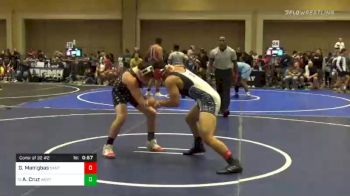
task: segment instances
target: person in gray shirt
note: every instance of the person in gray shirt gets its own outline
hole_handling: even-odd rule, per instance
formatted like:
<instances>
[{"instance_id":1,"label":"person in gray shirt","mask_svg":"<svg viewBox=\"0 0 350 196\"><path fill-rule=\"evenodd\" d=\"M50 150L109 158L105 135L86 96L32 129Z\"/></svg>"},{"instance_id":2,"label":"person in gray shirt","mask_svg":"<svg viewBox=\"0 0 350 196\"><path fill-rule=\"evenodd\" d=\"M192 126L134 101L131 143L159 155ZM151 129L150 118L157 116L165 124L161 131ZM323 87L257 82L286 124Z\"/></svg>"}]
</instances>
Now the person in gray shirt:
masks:
<instances>
[{"instance_id":1,"label":"person in gray shirt","mask_svg":"<svg viewBox=\"0 0 350 196\"><path fill-rule=\"evenodd\" d=\"M220 112L224 117L228 117L229 113L230 95L230 89L233 83L236 79L238 69L237 68L237 56L235 50L228 46L225 37L221 36L219 39L219 46L210 51L209 60L209 66L210 68L214 67L215 71L216 89L220 96L222 105L221 104Z\"/></svg>"},{"instance_id":2,"label":"person in gray shirt","mask_svg":"<svg viewBox=\"0 0 350 196\"><path fill-rule=\"evenodd\" d=\"M175 44L173 50L173 52L171 52L168 58L168 64L173 65L186 65L188 60L188 56L184 54L184 53L180 51L180 46Z\"/></svg>"}]
</instances>

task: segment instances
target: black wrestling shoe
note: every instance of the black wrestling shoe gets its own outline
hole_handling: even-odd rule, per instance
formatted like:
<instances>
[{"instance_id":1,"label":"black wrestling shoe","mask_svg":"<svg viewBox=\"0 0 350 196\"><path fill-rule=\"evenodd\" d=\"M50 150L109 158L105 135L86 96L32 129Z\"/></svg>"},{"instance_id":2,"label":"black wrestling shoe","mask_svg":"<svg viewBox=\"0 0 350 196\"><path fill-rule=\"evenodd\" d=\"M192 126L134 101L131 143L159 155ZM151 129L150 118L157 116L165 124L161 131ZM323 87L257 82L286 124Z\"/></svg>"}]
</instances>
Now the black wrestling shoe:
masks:
<instances>
[{"instance_id":1,"label":"black wrestling shoe","mask_svg":"<svg viewBox=\"0 0 350 196\"><path fill-rule=\"evenodd\" d=\"M231 111L226 110L228 111L226 111L223 113L223 117L226 118L229 116L230 112Z\"/></svg>"},{"instance_id":2,"label":"black wrestling shoe","mask_svg":"<svg viewBox=\"0 0 350 196\"><path fill-rule=\"evenodd\" d=\"M239 163L233 163L235 164L231 164L227 166L223 169L217 171L216 173L219 174L229 174L240 173L244 170L243 169Z\"/></svg>"},{"instance_id":3,"label":"black wrestling shoe","mask_svg":"<svg viewBox=\"0 0 350 196\"><path fill-rule=\"evenodd\" d=\"M203 145L200 145L202 146L196 148L194 147L189 150L185 152L183 152L183 155L199 155L204 154L206 150L205 149Z\"/></svg>"}]
</instances>

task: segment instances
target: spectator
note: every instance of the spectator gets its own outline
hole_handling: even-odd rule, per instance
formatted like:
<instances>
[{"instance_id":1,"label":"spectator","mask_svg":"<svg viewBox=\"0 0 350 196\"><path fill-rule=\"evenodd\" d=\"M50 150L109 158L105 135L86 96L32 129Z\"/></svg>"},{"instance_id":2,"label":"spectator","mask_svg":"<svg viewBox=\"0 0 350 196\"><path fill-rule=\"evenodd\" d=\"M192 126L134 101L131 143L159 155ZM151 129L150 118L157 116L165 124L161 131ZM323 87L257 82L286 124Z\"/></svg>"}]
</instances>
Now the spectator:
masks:
<instances>
[{"instance_id":1,"label":"spectator","mask_svg":"<svg viewBox=\"0 0 350 196\"><path fill-rule=\"evenodd\" d=\"M130 67L133 68L139 66L143 61L143 59L139 57L139 53L137 51L135 54L134 52L134 56L131 60L130 63Z\"/></svg>"},{"instance_id":2,"label":"spectator","mask_svg":"<svg viewBox=\"0 0 350 196\"><path fill-rule=\"evenodd\" d=\"M0 59L0 81L2 81L4 79L5 75L5 70L6 72L5 65L3 59L3 55Z\"/></svg>"},{"instance_id":3,"label":"spectator","mask_svg":"<svg viewBox=\"0 0 350 196\"><path fill-rule=\"evenodd\" d=\"M280 63L281 67L283 70L283 72L290 66L293 64L293 60L292 56L289 55L287 51L286 50L281 58Z\"/></svg>"},{"instance_id":4,"label":"spectator","mask_svg":"<svg viewBox=\"0 0 350 196\"><path fill-rule=\"evenodd\" d=\"M237 47L236 50L237 59L241 59L242 55L242 52L240 47Z\"/></svg>"},{"instance_id":5,"label":"spectator","mask_svg":"<svg viewBox=\"0 0 350 196\"><path fill-rule=\"evenodd\" d=\"M298 86L301 86L303 81L304 80L302 76L303 72L303 71L300 67L300 62L296 61L295 61L292 67L288 68L286 71L286 75L283 80L285 85L285 89L289 89L294 90L298 88Z\"/></svg>"},{"instance_id":6,"label":"spectator","mask_svg":"<svg viewBox=\"0 0 350 196\"><path fill-rule=\"evenodd\" d=\"M330 53L332 52L328 53L328 56L324 58L324 63L323 61L324 66L323 67L324 73L325 79L324 77L324 82L326 87L330 88L332 83L332 74L331 74L333 70L332 64L333 66L333 60L335 59L332 53Z\"/></svg>"},{"instance_id":7,"label":"spectator","mask_svg":"<svg viewBox=\"0 0 350 196\"><path fill-rule=\"evenodd\" d=\"M184 52L179 51L180 49L179 45L175 44L173 48L173 52L171 52L168 58L168 59L167 63L173 65L186 65L188 61L188 56L183 53Z\"/></svg>"},{"instance_id":8,"label":"spectator","mask_svg":"<svg viewBox=\"0 0 350 196\"><path fill-rule=\"evenodd\" d=\"M131 56L130 51L127 49L125 49L125 52L123 56L123 65L124 69L126 69L130 68L130 64Z\"/></svg>"},{"instance_id":9,"label":"spectator","mask_svg":"<svg viewBox=\"0 0 350 196\"><path fill-rule=\"evenodd\" d=\"M240 62L245 62L245 63L250 65L251 67L253 64L253 57L246 52L243 52L241 57Z\"/></svg>"},{"instance_id":10,"label":"spectator","mask_svg":"<svg viewBox=\"0 0 350 196\"><path fill-rule=\"evenodd\" d=\"M322 49L317 49L315 53L312 55L311 60L313 63L314 67L316 67L318 74L319 84L323 84L323 73L322 69L323 65L323 56L321 50Z\"/></svg>"},{"instance_id":11,"label":"spectator","mask_svg":"<svg viewBox=\"0 0 350 196\"><path fill-rule=\"evenodd\" d=\"M307 83L311 83L311 88L314 89L318 89L319 87L318 79L318 75L317 68L313 66L313 64L311 60L310 60L306 66L305 65L305 69L304 76Z\"/></svg>"},{"instance_id":12,"label":"spectator","mask_svg":"<svg viewBox=\"0 0 350 196\"><path fill-rule=\"evenodd\" d=\"M339 51L340 51L345 48L345 43L344 43L342 38L340 38L342 37L338 38L338 42L335 43L334 48Z\"/></svg>"},{"instance_id":13,"label":"spectator","mask_svg":"<svg viewBox=\"0 0 350 196\"><path fill-rule=\"evenodd\" d=\"M29 81L30 65L31 62L29 60L25 59L23 62L19 63L18 69L16 71L16 77L18 81L27 81L27 82Z\"/></svg>"},{"instance_id":14,"label":"spectator","mask_svg":"<svg viewBox=\"0 0 350 196\"><path fill-rule=\"evenodd\" d=\"M207 81L207 66L209 59L207 53L204 48L201 48L200 51L199 56L200 66L199 71L199 75L203 80Z\"/></svg>"},{"instance_id":15,"label":"spectator","mask_svg":"<svg viewBox=\"0 0 350 196\"><path fill-rule=\"evenodd\" d=\"M256 67L254 67L255 70L262 71L264 70L266 62L265 61L265 60L262 55L259 55L257 60Z\"/></svg>"},{"instance_id":16,"label":"spectator","mask_svg":"<svg viewBox=\"0 0 350 196\"><path fill-rule=\"evenodd\" d=\"M336 69L338 73L338 77L337 81L335 85L335 90L339 92L346 92L347 86L349 83L349 72L347 69L347 61L346 63L347 50L344 48L340 50L340 53L338 57L337 57L335 61L336 63Z\"/></svg>"},{"instance_id":17,"label":"spectator","mask_svg":"<svg viewBox=\"0 0 350 196\"><path fill-rule=\"evenodd\" d=\"M187 56L190 58L195 55L196 55L195 50L195 46L194 45L190 45L189 49L187 51Z\"/></svg>"}]
</instances>

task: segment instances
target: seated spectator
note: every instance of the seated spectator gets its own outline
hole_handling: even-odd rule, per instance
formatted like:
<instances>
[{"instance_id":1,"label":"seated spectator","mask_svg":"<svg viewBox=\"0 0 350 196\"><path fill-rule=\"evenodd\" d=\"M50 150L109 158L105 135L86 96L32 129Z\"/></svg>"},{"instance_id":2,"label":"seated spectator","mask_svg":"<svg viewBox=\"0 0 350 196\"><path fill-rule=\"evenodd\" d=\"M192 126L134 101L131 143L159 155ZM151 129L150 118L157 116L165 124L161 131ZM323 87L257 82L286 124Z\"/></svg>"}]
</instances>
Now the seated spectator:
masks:
<instances>
[{"instance_id":1,"label":"seated spectator","mask_svg":"<svg viewBox=\"0 0 350 196\"><path fill-rule=\"evenodd\" d=\"M30 62L25 60L26 61L21 62L19 65L17 70L16 71L16 79L19 81L24 81L28 82L29 81L30 69L29 71L30 67Z\"/></svg>"},{"instance_id":2,"label":"seated spectator","mask_svg":"<svg viewBox=\"0 0 350 196\"><path fill-rule=\"evenodd\" d=\"M286 90L287 88L293 90L294 90L298 88L298 87L302 85L303 79L304 81L302 74L303 74L303 70L300 67L300 62L296 61L293 65L292 67L287 68L285 77L283 79L284 85Z\"/></svg>"},{"instance_id":3,"label":"seated spectator","mask_svg":"<svg viewBox=\"0 0 350 196\"><path fill-rule=\"evenodd\" d=\"M319 88L318 75L317 68L313 66L313 64L311 59L305 67L304 77L306 82L310 84L311 84L311 89L317 89Z\"/></svg>"},{"instance_id":4,"label":"seated spectator","mask_svg":"<svg viewBox=\"0 0 350 196\"><path fill-rule=\"evenodd\" d=\"M253 67L254 70L263 71L265 67L265 60L262 55L259 55L257 60L256 63L255 67Z\"/></svg>"},{"instance_id":5,"label":"seated spectator","mask_svg":"<svg viewBox=\"0 0 350 196\"><path fill-rule=\"evenodd\" d=\"M0 81L4 79L5 75L5 67L3 61L2 57L1 59L0 57Z\"/></svg>"}]
</instances>

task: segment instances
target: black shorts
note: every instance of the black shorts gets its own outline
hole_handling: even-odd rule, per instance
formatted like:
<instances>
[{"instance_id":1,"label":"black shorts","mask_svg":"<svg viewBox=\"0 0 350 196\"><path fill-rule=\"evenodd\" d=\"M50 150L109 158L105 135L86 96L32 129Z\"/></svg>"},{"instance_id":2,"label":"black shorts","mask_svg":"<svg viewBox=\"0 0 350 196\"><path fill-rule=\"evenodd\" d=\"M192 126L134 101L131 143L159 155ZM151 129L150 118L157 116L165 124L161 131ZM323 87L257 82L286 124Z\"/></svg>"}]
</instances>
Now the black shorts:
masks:
<instances>
[{"instance_id":1,"label":"black shorts","mask_svg":"<svg viewBox=\"0 0 350 196\"><path fill-rule=\"evenodd\" d=\"M349 72L343 71L338 71L338 75L339 77L343 77L349 75Z\"/></svg>"},{"instance_id":2,"label":"black shorts","mask_svg":"<svg viewBox=\"0 0 350 196\"><path fill-rule=\"evenodd\" d=\"M122 85L116 85L112 90L112 95L114 107L118 105L119 104L127 104L128 102L136 108L138 105L137 101L134 98L129 90L125 85L121 84Z\"/></svg>"}]
</instances>

